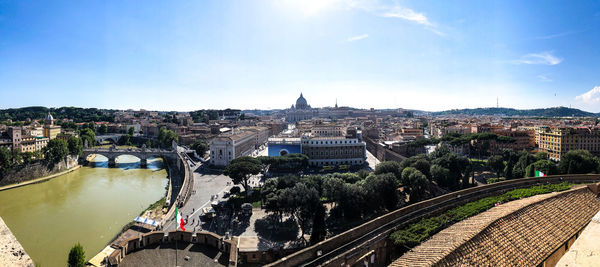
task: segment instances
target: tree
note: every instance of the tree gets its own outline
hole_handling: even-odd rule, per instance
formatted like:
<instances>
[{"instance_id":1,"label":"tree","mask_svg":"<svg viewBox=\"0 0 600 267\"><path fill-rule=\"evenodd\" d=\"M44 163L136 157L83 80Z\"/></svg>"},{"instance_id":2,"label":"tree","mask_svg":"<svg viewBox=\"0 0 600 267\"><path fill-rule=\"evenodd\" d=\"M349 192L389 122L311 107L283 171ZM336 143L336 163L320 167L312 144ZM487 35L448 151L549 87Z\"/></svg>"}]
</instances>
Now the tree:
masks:
<instances>
[{"instance_id":1,"label":"tree","mask_svg":"<svg viewBox=\"0 0 600 267\"><path fill-rule=\"evenodd\" d=\"M57 138L49 141L46 147L44 147L43 151L45 159L51 163L55 164L65 159L65 157L69 154L69 150L66 142L63 140Z\"/></svg>"},{"instance_id":2,"label":"tree","mask_svg":"<svg viewBox=\"0 0 600 267\"><path fill-rule=\"evenodd\" d=\"M22 155L19 149L16 148L11 150L11 156L13 164L13 165L17 165L21 163L22 161Z\"/></svg>"},{"instance_id":3,"label":"tree","mask_svg":"<svg viewBox=\"0 0 600 267\"><path fill-rule=\"evenodd\" d=\"M23 164L28 164L32 162L33 162L34 156L33 152L22 152L21 155L22 161L23 159Z\"/></svg>"},{"instance_id":4,"label":"tree","mask_svg":"<svg viewBox=\"0 0 600 267\"><path fill-rule=\"evenodd\" d=\"M560 173L565 174L581 174L592 173L597 171L599 167L598 162L590 152L586 150L573 150L568 152L562 156L558 166Z\"/></svg>"},{"instance_id":5,"label":"tree","mask_svg":"<svg viewBox=\"0 0 600 267\"><path fill-rule=\"evenodd\" d=\"M508 161L504 169L504 173L505 179L509 180L514 178L513 173L514 165L513 161Z\"/></svg>"},{"instance_id":6,"label":"tree","mask_svg":"<svg viewBox=\"0 0 600 267\"><path fill-rule=\"evenodd\" d=\"M512 174L514 178L520 178L525 177L526 173L526 167L530 164L536 161L536 159L533 155L526 151L522 151L519 153L519 157L513 168L513 170Z\"/></svg>"},{"instance_id":7,"label":"tree","mask_svg":"<svg viewBox=\"0 0 600 267\"><path fill-rule=\"evenodd\" d=\"M81 155L83 148L82 140L79 138L72 136L68 139L67 143L69 152L69 153L73 155Z\"/></svg>"},{"instance_id":8,"label":"tree","mask_svg":"<svg viewBox=\"0 0 600 267\"><path fill-rule=\"evenodd\" d=\"M91 130L95 133L96 131L96 126L94 122L93 121L86 124L86 128L90 129Z\"/></svg>"},{"instance_id":9,"label":"tree","mask_svg":"<svg viewBox=\"0 0 600 267\"><path fill-rule=\"evenodd\" d=\"M96 143L96 137L95 132L88 128L84 128L79 131L79 135L82 140L82 144L83 142L84 144L87 139L88 146L91 147L95 145Z\"/></svg>"},{"instance_id":10,"label":"tree","mask_svg":"<svg viewBox=\"0 0 600 267\"><path fill-rule=\"evenodd\" d=\"M331 177L331 178L325 180L323 184L323 196L328 199L326 200L333 202L336 206L341 200L345 182L340 178L335 177Z\"/></svg>"},{"instance_id":11,"label":"tree","mask_svg":"<svg viewBox=\"0 0 600 267\"><path fill-rule=\"evenodd\" d=\"M327 234L326 225L325 221L326 213L325 207L322 205L317 205L314 215L313 219L312 228L310 239L310 244L313 245L325 239L325 238Z\"/></svg>"},{"instance_id":12,"label":"tree","mask_svg":"<svg viewBox=\"0 0 600 267\"><path fill-rule=\"evenodd\" d=\"M430 171L430 172L432 176L432 180L436 182L438 186L447 187L451 184L450 179L450 171L446 168L443 167L435 164L431 166Z\"/></svg>"},{"instance_id":13,"label":"tree","mask_svg":"<svg viewBox=\"0 0 600 267\"><path fill-rule=\"evenodd\" d=\"M12 169L13 165L11 152L7 149L3 147L0 147L0 173L5 173Z\"/></svg>"},{"instance_id":14,"label":"tree","mask_svg":"<svg viewBox=\"0 0 600 267\"><path fill-rule=\"evenodd\" d=\"M82 246L78 243L72 247L69 253L68 258L68 267L81 267L85 266L85 252Z\"/></svg>"},{"instance_id":15,"label":"tree","mask_svg":"<svg viewBox=\"0 0 600 267\"><path fill-rule=\"evenodd\" d=\"M420 201L424 199L426 195L426 191L429 184L429 182L425 176L420 171L413 167L408 167L403 170L402 177L402 182L404 186L404 190L410 197L410 202L413 203Z\"/></svg>"},{"instance_id":16,"label":"tree","mask_svg":"<svg viewBox=\"0 0 600 267\"><path fill-rule=\"evenodd\" d=\"M132 127L129 127L128 131L128 135L133 136L135 133L135 129L132 125Z\"/></svg>"},{"instance_id":17,"label":"tree","mask_svg":"<svg viewBox=\"0 0 600 267\"><path fill-rule=\"evenodd\" d=\"M208 152L209 147L205 140L197 140L197 141L193 143L190 147L195 150L199 157L203 157L206 152L207 150Z\"/></svg>"},{"instance_id":18,"label":"tree","mask_svg":"<svg viewBox=\"0 0 600 267\"><path fill-rule=\"evenodd\" d=\"M249 178L253 175L260 173L261 169L261 165L260 161L256 159L251 157L246 156L244 157L240 157L233 160L227 166L224 171L224 174L228 176L233 180L234 184L242 184L244 187L246 196L248 196L248 189L249 191L248 182Z\"/></svg>"},{"instance_id":19,"label":"tree","mask_svg":"<svg viewBox=\"0 0 600 267\"><path fill-rule=\"evenodd\" d=\"M117 143L120 145L131 145L131 138L132 136L128 134L124 135L122 135L119 139Z\"/></svg>"},{"instance_id":20,"label":"tree","mask_svg":"<svg viewBox=\"0 0 600 267\"><path fill-rule=\"evenodd\" d=\"M500 177L502 172L504 168L504 161L502 156L497 155L488 158L487 163L488 167L495 172L496 172L498 178L499 177Z\"/></svg>"},{"instance_id":21,"label":"tree","mask_svg":"<svg viewBox=\"0 0 600 267\"><path fill-rule=\"evenodd\" d=\"M297 183L294 187L285 189L280 195L280 201L284 203L283 205L288 213L296 219L301 230L301 239L305 241L304 234L310 230L312 226L313 217L317 210L319 205L321 205L318 192L313 188L308 188L304 183Z\"/></svg>"},{"instance_id":22,"label":"tree","mask_svg":"<svg viewBox=\"0 0 600 267\"><path fill-rule=\"evenodd\" d=\"M395 210L399 202L398 183L395 176L391 173L386 173L384 174L374 175L370 175L366 178L363 186L365 191L365 192L371 201L368 203L374 204L373 207L375 209L384 208L390 211Z\"/></svg>"},{"instance_id":23,"label":"tree","mask_svg":"<svg viewBox=\"0 0 600 267\"><path fill-rule=\"evenodd\" d=\"M98 134L101 134L102 135L107 133L108 132L108 128L106 124L101 124L98 128Z\"/></svg>"},{"instance_id":24,"label":"tree","mask_svg":"<svg viewBox=\"0 0 600 267\"><path fill-rule=\"evenodd\" d=\"M162 126L159 130L158 139L159 142L162 147L170 147L173 141L177 142L178 141L178 137L176 133L171 130L167 130L166 127Z\"/></svg>"},{"instance_id":25,"label":"tree","mask_svg":"<svg viewBox=\"0 0 600 267\"><path fill-rule=\"evenodd\" d=\"M379 164L375 167L374 174L379 174L390 173L394 174L394 175L398 181L400 181L402 177L402 168L400 164L400 163L393 161L384 161Z\"/></svg>"},{"instance_id":26,"label":"tree","mask_svg":"<svg viewBox=\"0 0 600 267\"><path fill-rule=\"evenodd\" d=\"M460 183L467 171L471 163L467 158L458 156L457 154L450 152L442 155L432 161L432 164L438 165L444 168L448 169L448 176L444 184L438 184L441 186L446 187L453 190L460 187Z\"/></svg>"},{"instance_id":27,"label":"tree","mask_svg":"<svg viewBox=\"0 0 600 267\"><path fill-rule=\"evenodd\" d=\"M430 169L431 166L429 162L425 159L419 159L410 165L415 168L425 175L429 180L431 180L431 176Z\"/></svg>"},{"instance_id":28,"label":"tree","mask_svg":"<svg viewBox=\"0 0 600 267\"><path fill-rule=\"evenodd\" d=\"M365 208L365 192L361 186L357 184L352 184L346 183L343 188L341 200L339 204L339 207L342 211L344 217L348 219L356 219L361 218L362 213L366 211Z\"/></svg>"},{"instance_id":29,"label":"tree","mask_svg":"<svg viewBox=\"0 0 600 267\"><path fill-rule=\"evenodd\" d=\"M548 153L543 151L539 151L534 154L534 156L537 160L537 161L541 160L545 160L549 159Z\"/></svg>"}]
</instances>

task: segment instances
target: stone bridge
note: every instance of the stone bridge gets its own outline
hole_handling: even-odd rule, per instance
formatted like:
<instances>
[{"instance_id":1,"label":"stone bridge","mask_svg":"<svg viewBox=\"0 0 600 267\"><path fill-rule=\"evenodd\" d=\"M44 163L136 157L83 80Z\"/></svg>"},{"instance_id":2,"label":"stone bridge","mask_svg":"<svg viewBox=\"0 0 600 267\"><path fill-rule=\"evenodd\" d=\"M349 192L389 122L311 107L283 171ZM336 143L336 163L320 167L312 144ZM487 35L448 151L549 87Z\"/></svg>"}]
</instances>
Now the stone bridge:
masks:
<instances>
[{"instance_id":1,"label":"stone bridge","mask_svg":"<svg viewBox=\"0 0 600 267\"><path fill-rule=\"evenodd\" d=\"M141 167L147 167L147 159L151 157L177 157L177 150L153 149L147 149L144 144L141 149L119 149L114 146L107 148L84 148L82 153L81 158L86 159L93 154L97 155L101 155L108 158L109 167L116 167L116 157L123 155L129 155L134 156L140 159L141 163Z\"/></svg>"},{"instance_id":2,"label":"stone bridge","mask_svg":"<svg viewBox=\"0 0 600 267\"><path fill-rule=\"evenodd\" d=\"M114 142L112 143L117 143L119 140L121 136L126 135L124 134L108 134L104 135L96 135L96 139L98 143L101 143L107 140L110 140Z\"/></svg>"}]
</instances>

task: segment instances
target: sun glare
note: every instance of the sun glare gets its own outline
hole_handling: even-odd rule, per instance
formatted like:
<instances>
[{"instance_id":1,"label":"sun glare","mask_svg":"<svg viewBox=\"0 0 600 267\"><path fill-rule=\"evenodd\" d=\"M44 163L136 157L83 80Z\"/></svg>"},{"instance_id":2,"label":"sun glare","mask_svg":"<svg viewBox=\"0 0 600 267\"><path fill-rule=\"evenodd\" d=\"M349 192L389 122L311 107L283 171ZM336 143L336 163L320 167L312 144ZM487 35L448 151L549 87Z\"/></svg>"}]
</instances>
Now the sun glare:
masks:
<instances>
[{"instance_id":1,"label":"sun glare","mask_svg":"<svg viewBox=\"0 0 600 267\"><path fill-rule=\"evenodd\" d=\"M341 1L339 0L282 0L281 2L287 7L292 9L297 12L306 16L312 16L317 15L333 7Z\"/></svg>"}]
</instances>

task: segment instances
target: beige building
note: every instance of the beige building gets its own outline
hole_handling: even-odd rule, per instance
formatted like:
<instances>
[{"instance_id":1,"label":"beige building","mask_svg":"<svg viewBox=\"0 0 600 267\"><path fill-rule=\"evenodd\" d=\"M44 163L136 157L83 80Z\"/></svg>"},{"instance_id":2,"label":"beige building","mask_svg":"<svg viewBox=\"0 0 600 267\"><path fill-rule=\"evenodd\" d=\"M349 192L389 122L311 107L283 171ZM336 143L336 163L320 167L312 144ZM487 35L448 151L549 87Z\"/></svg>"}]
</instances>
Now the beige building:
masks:
<instances>
[{"instance_id":1,"label":"beige building","mask_svg":"<svg viewBox=\"0 0 600 267\"><path fill-rule=\"evenodd\" d=\"M561 156L572 150L580 150L578 149L586 150L595 155L600 154L600 129L596 128L588 128L584 127L578 128L565 128L567 127L553 128L546 127L536 129L536 135L539 139L538 143L539 147L539 151L543 151L548 153L550 159L557 161L561 160Z\"/></svg>"},{"instance_id":2,"label":"beige building","mask_svg":"<svg viewBox=\"0 0 600 267\"><path fill-rule=\"evenodd\" d=\"M234 159L243 156L250 155L255 148L256 140L256 133L253 131L244 131L233 134L226 134L220 135L212 140L209 145L210 153L210 164L217 166L226 166Z\"/></svg>"},{"instance_id":3,"label":"beige building","mask_svg":"<svg viewBox=\"0 0 600 267\"><path fill-rule=\"evenodd\" d=\"M52 139L56 138L57 136L61 131L61 127L56 125L54 125L54 121L53 117L49 112L45 120L45 124L43 128L43 136L47 138Z\"/></svg>"},{"instance_id":4,"label":"beige building","mask_svg":"<svg viewBox=\"0 0 600 267\"><path fill-rule=\"evenodd\" d=\"M1 141L2 146L8 149L16 149L22 152L32 152L40 150L46 146L50 138L30 135L23 135L23 129L19 127L10 127L8 130L8 134L10 139Z\"/></svg>"}]
</instances>

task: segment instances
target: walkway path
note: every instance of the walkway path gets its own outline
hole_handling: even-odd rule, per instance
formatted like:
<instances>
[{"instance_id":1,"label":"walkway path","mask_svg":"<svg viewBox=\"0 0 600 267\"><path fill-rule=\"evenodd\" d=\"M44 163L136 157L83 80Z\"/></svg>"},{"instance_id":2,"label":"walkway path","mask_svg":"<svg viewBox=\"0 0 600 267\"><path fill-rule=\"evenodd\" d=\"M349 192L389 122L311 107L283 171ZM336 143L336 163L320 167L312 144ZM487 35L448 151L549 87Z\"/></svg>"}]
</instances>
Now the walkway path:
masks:
<instances>
[{"instance_id":1,"label":"walkway path","mask_svg":"<svg viewBox=\"0 0 600 267\"><path fill-rule=\"evenodd\" d=\"M21 245L1 218L0 219L0 266L22 266L33 267L34 265L32 260Z\"/></svg>"},{"instance_id":2,"label":"walkway path","mask_svg":"<svg viewBox=\"0 0 600 267\"><path fill-rule=\"evenodd\" d=\"M61 172L50 175L43 177L30 180L21 183L8 185L0 187L0 191L2 191L19 187L31 184L37 183L51 179L68 173L80 168L82 166L78 165L76 166Z\"/></svg>"}]
</instances>

